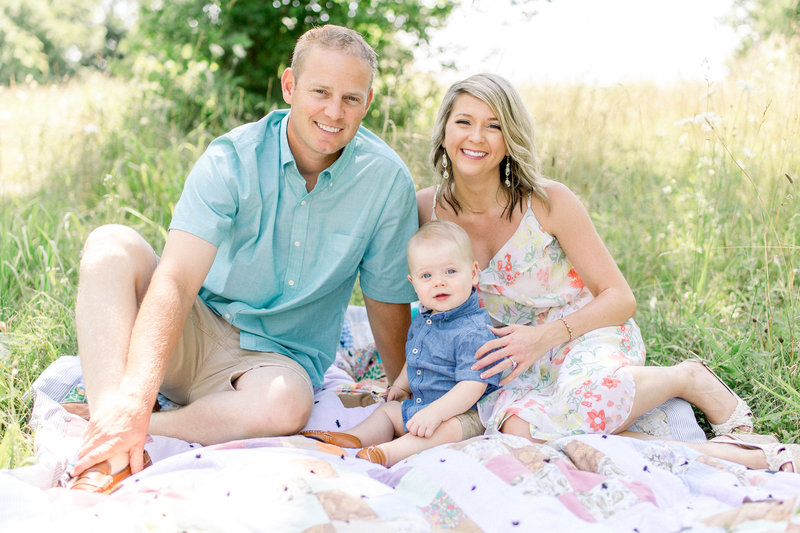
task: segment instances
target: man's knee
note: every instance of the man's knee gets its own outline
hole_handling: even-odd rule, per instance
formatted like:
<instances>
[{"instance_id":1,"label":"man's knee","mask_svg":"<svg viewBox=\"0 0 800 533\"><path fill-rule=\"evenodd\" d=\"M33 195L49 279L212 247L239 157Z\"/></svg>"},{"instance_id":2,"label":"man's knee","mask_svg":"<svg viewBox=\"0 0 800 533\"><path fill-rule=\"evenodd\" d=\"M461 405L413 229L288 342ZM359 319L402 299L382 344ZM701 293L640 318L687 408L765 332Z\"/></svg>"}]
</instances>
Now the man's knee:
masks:
<instances>
[{"instance_id":1,"label":"man's knee","mask_svg":"<svg viewBox=\"0 0 800 533\"><path fill-rule=\"evenodd\" d=\"M297 397L299 398L288 398L284 401L277 403L271 403L264 402L259 405L250 405L251 409L244 413L244 432L251 437L295 435L304 428L310 416L314 398Z\"/></svg>"},{"instance_id":2,"label":"man's knee","mask_svg":"<svg viewBox=\"0 0 800 533\"><path fill-rule=\"evenodd\" d=\"M156 255L152 248L138 232L126 226L114 224L109 224L97 228L90 233L85 243L81 256L80 269L82 275L91 275L105 269L112 268L119 274L129 271L141 276L152 272L156 263Z\"/></svg>"},{"instance_id":3,"label":"man's knee","mask_svg":"<svg viewBox=\"0 0 800 533\"><path fill-rule=\"evenodd\" d=\"M245 432L252 437L261 436L294 435L304 427L310 417L313 404L313 391L308 381L294 371L276 367L262 367L246 372L236 381L235 388L242 393L248 407L239 415L244 418Z\"/></svg>"}]
</instances>

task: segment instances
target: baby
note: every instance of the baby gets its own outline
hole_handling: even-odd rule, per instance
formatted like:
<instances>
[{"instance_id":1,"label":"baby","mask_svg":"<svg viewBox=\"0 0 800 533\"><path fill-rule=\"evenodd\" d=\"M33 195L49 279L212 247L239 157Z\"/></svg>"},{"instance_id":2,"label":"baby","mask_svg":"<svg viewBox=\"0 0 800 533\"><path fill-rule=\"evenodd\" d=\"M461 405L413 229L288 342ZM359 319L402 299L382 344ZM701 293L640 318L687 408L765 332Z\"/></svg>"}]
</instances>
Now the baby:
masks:
<instances>
[{"instance_id":1,"label":"baby","mask_svg":"<svg viewBox=\"0 0 800 533\"><path fill-rule=\"evenodd\" d=\"M495 389L501 377L500 373L485 380L480 378L481 371L471 371L476 350L494 336L487 326L491 323L488 313L479 306L476 290L479 269L466 232L456 224L444 221L434 221L423 225L410 240L407 247L410 280L420 301L420 311L409 328L404 370L389 390L387 402L381 405L366 419L347 433L312 430L300 434L342 447L361 448L356 456L388 467L411 455L441 444L460 441L483 433L485 429L475 407L478 400Z\"/></svg>"}]
</instances>

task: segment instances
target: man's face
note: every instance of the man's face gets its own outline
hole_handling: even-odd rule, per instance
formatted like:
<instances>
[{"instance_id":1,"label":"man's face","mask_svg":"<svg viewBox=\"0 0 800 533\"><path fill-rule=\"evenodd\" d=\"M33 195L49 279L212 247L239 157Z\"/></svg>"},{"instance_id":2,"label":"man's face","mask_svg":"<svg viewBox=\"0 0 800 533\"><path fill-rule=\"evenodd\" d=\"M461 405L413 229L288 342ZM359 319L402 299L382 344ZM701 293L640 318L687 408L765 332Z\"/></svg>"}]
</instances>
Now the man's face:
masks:
<instances>
[{"instance_id":1,"label":"man's face","mask_svg":"<svg viewBox=\"0 0 800 533\"><path fill-rule=\"evenodd\" d=\"M361 59L338 50L314 47L306 54L300 73L287 68L282 77L282 83L284 100L291 105L288 133L289 144L295 158L301 166L314 166L316 171L321 171L335 161L343 147L353 139L369 107L372 97L370 68Z\"/></svg>"}]
</instances>

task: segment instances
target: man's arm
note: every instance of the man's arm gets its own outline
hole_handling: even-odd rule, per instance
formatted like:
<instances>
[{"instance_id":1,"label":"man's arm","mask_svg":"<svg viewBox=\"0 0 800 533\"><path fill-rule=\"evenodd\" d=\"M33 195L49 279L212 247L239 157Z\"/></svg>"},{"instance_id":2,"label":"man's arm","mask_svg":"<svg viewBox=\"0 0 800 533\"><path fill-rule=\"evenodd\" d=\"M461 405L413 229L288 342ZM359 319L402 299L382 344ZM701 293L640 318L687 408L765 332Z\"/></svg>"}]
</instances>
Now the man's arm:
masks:
<instances>
[{"instance_id":1,"label":"man's arm","mask_svg":"<svg viewBox=\"0 0 800 533\"><path fill-rule=\"evenodd\" d=\"M166 362L178 341L196 296L213 262L217 248L206 241L183 231L171 230L160 261L154 273L133 327L125 371L115 400L92 414L72 475L77 475L85 469L112 457L127 453L134 473L142 468L142 454L151 411L166 367Z\"/></svg>"},{"instance_id":2,"label":"man's arm","mask_svg":"<svg viewBox=\"0 0 800 533\"><path fill-rule=\"evenodd\" d=\"M376 301L364 295L365 305L370 325L389 383L392 384L400 374L405 362L405 345L407 334L411 323L410 304L395 304Z\"/></svg>"}]
</instances>

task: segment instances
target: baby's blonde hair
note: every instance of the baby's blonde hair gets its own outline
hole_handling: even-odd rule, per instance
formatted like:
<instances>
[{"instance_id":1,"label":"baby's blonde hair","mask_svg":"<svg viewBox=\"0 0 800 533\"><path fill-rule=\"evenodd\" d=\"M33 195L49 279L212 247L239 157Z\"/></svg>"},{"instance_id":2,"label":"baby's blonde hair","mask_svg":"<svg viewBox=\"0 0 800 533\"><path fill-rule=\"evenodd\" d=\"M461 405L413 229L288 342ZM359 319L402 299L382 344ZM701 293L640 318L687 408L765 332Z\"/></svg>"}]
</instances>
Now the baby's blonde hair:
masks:
<instances>
[{"instance_id":1,"label":"baby's blonde hair","mask_svg":"<svg viewBox=\"0 0 800 533\"><path fill-rule=\"evenodd\" d=\"M467 262L472 263L475 261L473 252L470 240L465 230L455 223L447 221L436 220L425 223L410 239L407 246L407 254L410 263L411 254L415 249L415 247L424 242L450 242L454 244Z\"/></svg>"}]
</instances>

